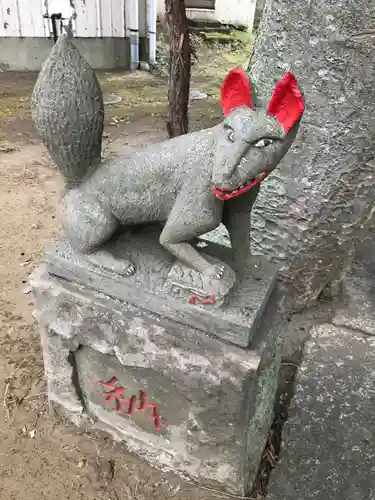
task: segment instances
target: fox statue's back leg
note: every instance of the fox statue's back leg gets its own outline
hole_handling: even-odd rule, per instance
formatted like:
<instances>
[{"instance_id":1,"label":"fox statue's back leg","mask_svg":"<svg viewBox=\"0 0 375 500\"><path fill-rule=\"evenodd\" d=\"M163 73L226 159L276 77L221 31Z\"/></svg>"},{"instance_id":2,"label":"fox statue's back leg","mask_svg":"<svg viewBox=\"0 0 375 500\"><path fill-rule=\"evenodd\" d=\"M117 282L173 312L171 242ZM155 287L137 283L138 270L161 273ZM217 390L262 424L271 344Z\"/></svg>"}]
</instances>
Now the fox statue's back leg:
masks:
<instances>
[{"instance_id":1,"label":"fox statue's back leg","mask_svg":"<svg viewBox=\"0 0 375 500\"><path fill-rule=\"evenodd\" d=\"M65 230L71 244L74 249L79 252L87 255L87 259L93 263L109 270L126 276L134 274L135 270L134 266L129 261L122 259L117 259L108 252L104 250L97 250L110 239L119 227L119 223L110 210L102 205L94 194L83 193L78 189L73 189L66 194L63 201L64 220Z\"/></svg>"},{"instance_id":2,"label":"fox statue's back leg","mask_svg":"<svg viewBox=\"0 0 375 500\"><path fill-rule=\"evenodd\" d=\"M33 122L51 156L58 167L64 180L67 192L64 198L64 225L71 244L76 251L87 254L88 259L97 265L127 275L134 273L134 267L127 261L120 261L107 252L97 249L111 237L118 227L118 222L111 212L100 204L94 194L83 193L79 188L101 163L101 154L104 117L104 107L101 89L94 72L67 37L63 35L54 46L39 75L33 93Z\"/></svg>"}]
</instances>

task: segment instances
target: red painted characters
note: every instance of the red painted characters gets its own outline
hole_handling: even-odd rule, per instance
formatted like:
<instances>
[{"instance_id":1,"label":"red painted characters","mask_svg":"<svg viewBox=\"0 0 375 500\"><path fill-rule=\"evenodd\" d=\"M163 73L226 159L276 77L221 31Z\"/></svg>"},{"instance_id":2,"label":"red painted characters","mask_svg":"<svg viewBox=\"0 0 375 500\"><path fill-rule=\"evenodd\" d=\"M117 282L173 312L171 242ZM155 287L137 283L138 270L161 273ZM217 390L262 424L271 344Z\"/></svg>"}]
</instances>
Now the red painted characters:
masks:
<instances>
[{"instance_id":1,"label":"red painted characters","mask_svg":"<svg viewBox=\"0 0 375 500\"><path fill-rule=\"evenodd\" d=\"M208 297L210 298L201 298L196 295L192 295L188 300L188 303L195 304L198 302L203 305L211 304L214 305L215 303L215 297L213 296Z\"/></svg>"},{"instance_id":2,"label":"red painted characters","mask_svg":"<svg viewBox=\"0 0 375 500\"><path fill-rule=\"evenodd\" d=\"M125 413L124 414L129 417L133 416L135 412L146 412L148 408L152 409L148 416L153 419L156 430L160 430L162 426L159 411L157 405L148 401L146 392L142 391L139 392L139 396L133 395L128 399L125 398L125 388L117 385L119 381L116 377L112 377L109 381L99 381L98 383L108 389L104 394L105 403L109 404L110 403L115 402L115 411L119 414ZM139 402L137 406L137 401Z\"/></svg>"}]
</instances>

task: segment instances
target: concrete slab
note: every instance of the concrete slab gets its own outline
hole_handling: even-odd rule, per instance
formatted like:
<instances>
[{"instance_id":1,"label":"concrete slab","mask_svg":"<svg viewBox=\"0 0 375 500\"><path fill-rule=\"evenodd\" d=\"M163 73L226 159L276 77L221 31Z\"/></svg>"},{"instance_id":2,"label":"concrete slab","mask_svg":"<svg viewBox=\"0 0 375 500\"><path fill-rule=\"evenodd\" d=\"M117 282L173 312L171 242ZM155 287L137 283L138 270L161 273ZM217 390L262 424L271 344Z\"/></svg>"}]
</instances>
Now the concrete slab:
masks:
<instances>
[{"instance_id":1,"label":"concrete slab","mask_svg":"<svg viewBox=\"0 0 375 500\"><path fill-rule=\"evenodd\" d=\"M1 37L0 70L11 71L39 71L49 55L53 45L53 39L44 37ZM128 69L130 61L130 46L129 39L109 37L86 38L82 37L72 39L80 52L94 70L111 69Z\"/></svg>"},{"instance_id":2,"label":"concrete slab","mask_svg":"<svg viewBox=\"0 0 375 500\"><path fill-rule=\"evenodd\" d=\"M72 249L66 239L60 239L46 250L46 260L48 264L48 271L52 274L84 285L118 299L198 329L239 346L248 347L257 333L259 326L264 319L265 310L275 286L278 268L260 256L252 256L244 270L238 276L238 281L223 302L212 305L190 304L187 298L196 294L186 289L185 278L189 278L194 272L179 263L159 244L160 228L155 226L145 228L126 232L110 243L106 248L117 257L129 260L137 267L134 276L125 277L96 266L89 262L85 256L76 254ZM231 264L231 249L211 242L199 241L198 245L206 245L200 251L206 253L211 260L219 259ZM181 287L177 282L180 277Z\"/></svg>"},{"instance_id":3,"label":"concrete slab","mask_svg":"<svg viewBox=\"0 0 375 500\"><path fill-rule=\"evenodd\" d=\"M290 409L290 415L283 432L284 448L279 463L271 475L267 500L375 500L375 338L327 324L313 328L311 337L306 346L305 357L298 374L298 383L297 390Z\"/></svg>"}]
</instances>

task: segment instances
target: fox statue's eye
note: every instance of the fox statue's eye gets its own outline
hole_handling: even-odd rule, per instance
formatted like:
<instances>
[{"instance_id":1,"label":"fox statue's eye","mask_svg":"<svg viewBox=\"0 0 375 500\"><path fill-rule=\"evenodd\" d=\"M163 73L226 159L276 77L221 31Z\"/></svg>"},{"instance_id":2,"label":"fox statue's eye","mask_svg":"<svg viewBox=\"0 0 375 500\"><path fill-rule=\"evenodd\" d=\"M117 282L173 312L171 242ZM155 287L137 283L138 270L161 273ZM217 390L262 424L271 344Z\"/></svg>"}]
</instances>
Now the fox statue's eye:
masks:
<instances>
[{"instance_id":1,"label":"fox statue's eye","mask_svg":"<svg viewBox=\"0 0 375 500\"><path fill-rule=\"evenodd\" d=\"M227 136L229 141L233 143L235 142L235 134L233 130L234 129L228 129Z\"/></svg>"},{"instance_id":2,"label":"fox statue's eye","mask_svg":"<svg viewBox=\"0 0 375 500\"><path fill-rule=\"evenodd\" d=\"M270 139L264 138L265 139L261 139L252 145L255 147L260 148L264 148L268 146L274 142Z\"/></svg>"}]
</instances>

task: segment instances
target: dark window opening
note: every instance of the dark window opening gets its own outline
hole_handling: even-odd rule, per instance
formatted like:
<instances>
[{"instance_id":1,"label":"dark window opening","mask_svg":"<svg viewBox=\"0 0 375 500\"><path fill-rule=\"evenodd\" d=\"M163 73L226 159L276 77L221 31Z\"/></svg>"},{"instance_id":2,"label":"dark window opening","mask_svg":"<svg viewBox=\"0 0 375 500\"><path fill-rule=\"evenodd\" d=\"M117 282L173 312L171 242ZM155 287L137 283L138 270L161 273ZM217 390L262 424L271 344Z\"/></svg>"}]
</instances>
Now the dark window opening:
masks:
<instances>
[{"instance_id":1,"label":"dark window opening","mask_svg":"<svg viewBox=\"0 0 375 500\"><path fill-rule=\"evenodd\" d=\"M186 0L185 3L186 8L203 9L215 9L215 0Z\"/></svg>"}]
</instances>

